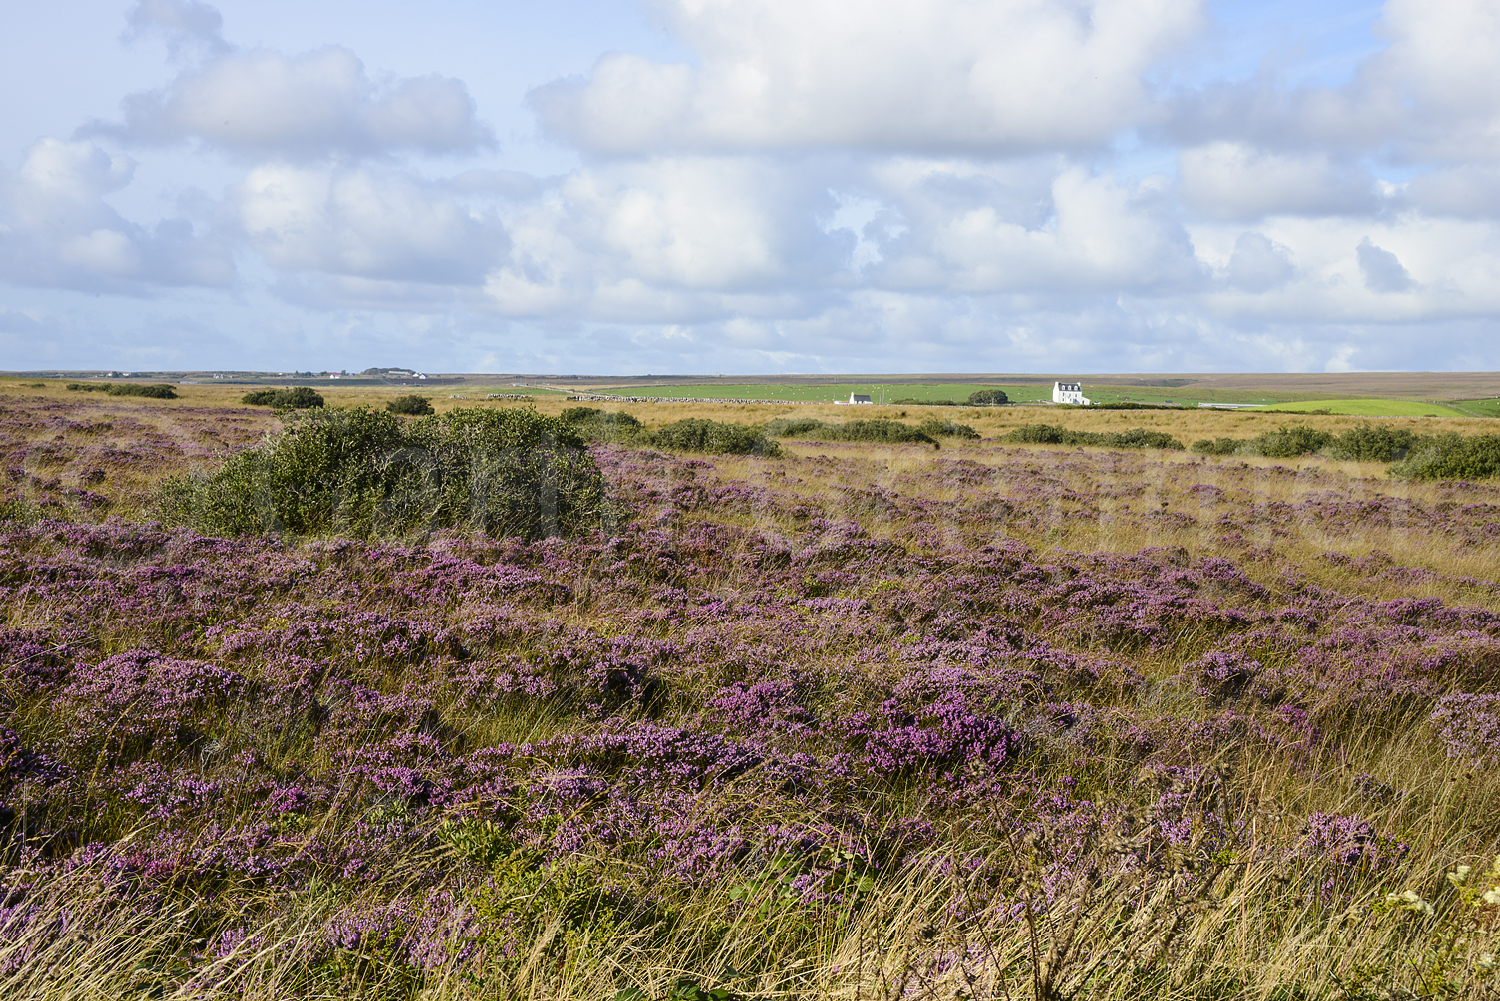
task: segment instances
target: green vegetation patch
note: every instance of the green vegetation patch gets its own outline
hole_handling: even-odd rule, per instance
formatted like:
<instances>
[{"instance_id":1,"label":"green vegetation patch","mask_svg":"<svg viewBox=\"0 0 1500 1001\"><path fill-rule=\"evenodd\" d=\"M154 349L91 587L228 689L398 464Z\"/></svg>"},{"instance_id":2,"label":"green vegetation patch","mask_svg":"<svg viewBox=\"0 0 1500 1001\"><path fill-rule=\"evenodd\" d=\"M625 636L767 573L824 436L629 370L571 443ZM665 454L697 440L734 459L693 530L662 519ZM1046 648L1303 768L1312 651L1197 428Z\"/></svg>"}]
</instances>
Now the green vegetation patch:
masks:
<instances>
[{"instance_id":1,"label":"green vegetation patch","mask_svg":"<svg viewBox=\"0 0 1500 1001\"><path fill-rule=\"evenodd\" d=\"M1442 404L1425 402L1371 398L1373 399L1335 399L1271 404L1263 408L1263 412L1312 413L1322 412L1334 415L1375 416L1467 416L1463 412Z\"/></svg>"},{"instance_id":2,"label":"green vegetation patch","mask_svg":"<svg viewBox=\"0 0 1500 1001\"><path fill-rule=\"evenodd\" d=\"M898 421L879 419L849 421L845 423L827 422L812 418L784 418L769 422L763 430L766 435L782 438L792 437L826 441L875 442L895 444L921 443L941 447L936 437L923 427L916 427ZM957 425L950 421L932 420L931 425L935 430L950 427L974 431L964 425ZM953 436L966 437L963 433L955 431Z\"/></svg>"},{"instance_id":3,"label":"green vegetation patch","mask_svg":"<svg viewBox=\"0 0 1500 1001\"><path fill-rule=\"evenodd\" d=\"M471 408L405 422L389 411L359 408L304 410L287 415L283 429L256 448L235 455L211 476L174 476L164 483L157 501L163 519L217 535L286 534L297 536L332 535L371 539L449 528L530 539L573 534L600 524L605 514L605 486L600 470L584 450L585 440L565 422L530 411Z\"/></svg>"},{"instance_id":4,"label":"green vegetation patch","mask_svg":"<svg viewBox=\"0 0 1500 1001\"><path fill-rule=\"evenodd\" d=\"M277 408L306 409L324 407L324 398L310 387L293 387L295 388L274 389L270 388L253 391L242 396L242 402L248 405L263 406L271 406Z\"/></svg>"},{"instance_id":5,"label":"green vegetation patch","mask_svg":"<svg viewBox=\"0 0 1500 1001\"><path fill-rule=\"evenodd\" d=\"M563 410L559 419L589 440L721 455L726 454L780 456L780 447L758 427L693 418L674 422L654 431L647 428L636 418L625 412L609 412L598 408L574 407Z\"/></svg>"},{"instance_id":6,"label":"green vegetation patch","mask_svg":"<svg viewBox=\"0 0 1500 1001\"><path fill-rule=\"evenodd\" d=\"M72 391L103 392L111 396L129 396L162 399L174 399L178 398L173 386L166 384L146 384L124 383L119 384L70 382L66 384L66 389Z\"/></svg>"},{"instance_id":7,"label":"green vegetation patch","mask_svg":"<svg viewBox=\"0 0 1500 1001\"><path fill-rule=\"evenodd\" d=\"M434 414L435 410L431 404L431 398L414 394L399 396L388 402L386 408L389 412L402 415L421 416Z\"/></svg>"},{"instance_id":8,"label":"green vegetation patch","mask_svg":"<svg viewBox=\"0 0 1500 1001\"><path fill-rule=\"evenodd\" d=\"M1185 445L1167 433L1140 428L1119 432L1091 432L1074 430L1048 424L1031 424L1017 428L1003 437L1003 441L1031 444L1081 445L1114 448L1150 448L1176 450L1183 450Z\"/></svg>"}]
</instances>

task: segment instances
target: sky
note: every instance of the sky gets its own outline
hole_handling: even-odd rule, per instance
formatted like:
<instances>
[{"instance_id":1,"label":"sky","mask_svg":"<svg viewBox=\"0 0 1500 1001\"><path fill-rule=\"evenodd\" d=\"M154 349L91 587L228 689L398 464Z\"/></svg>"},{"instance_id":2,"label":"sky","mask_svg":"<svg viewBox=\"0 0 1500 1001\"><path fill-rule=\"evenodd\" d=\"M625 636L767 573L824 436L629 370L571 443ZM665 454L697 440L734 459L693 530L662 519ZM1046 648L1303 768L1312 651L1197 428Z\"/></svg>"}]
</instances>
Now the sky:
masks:
<instances>
[{"instance_id":1,"label":"sky","mask_svg":"<svg viewBox=\"0 0 1500 1001\"><path fill-rule=\"evenodd\" d=\"M48 0L0 0L0 369L316 370L408 365L425 371L584 374L1500 370L1500 5L1490 0L1294 3L1289 0L508 0Z\"/></svg>"}]
</instances>

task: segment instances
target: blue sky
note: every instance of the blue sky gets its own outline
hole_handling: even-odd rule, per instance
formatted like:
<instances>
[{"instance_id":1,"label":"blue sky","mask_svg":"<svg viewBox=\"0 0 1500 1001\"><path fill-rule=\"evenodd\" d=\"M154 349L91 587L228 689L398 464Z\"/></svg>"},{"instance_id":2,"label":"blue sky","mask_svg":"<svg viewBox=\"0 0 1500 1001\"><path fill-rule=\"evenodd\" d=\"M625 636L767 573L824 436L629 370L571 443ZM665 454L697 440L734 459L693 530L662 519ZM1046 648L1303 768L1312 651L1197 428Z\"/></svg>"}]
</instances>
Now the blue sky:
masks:
<instances>
[{"instance_id":1,"label":"blue sky","mask_svg":"<svg viewBox=\"0 0 1500 1001\"><path fill-rule=\"evenodd\" d=\"M400 363L434 371L607 372L1112 371L1500 369L1500 13L1490 0L1390 0L1386 5L1184 0L695 0L512 2L60 0L10 7L0 50L0 367L351 369Z\"/></svg>"}]
</instances>

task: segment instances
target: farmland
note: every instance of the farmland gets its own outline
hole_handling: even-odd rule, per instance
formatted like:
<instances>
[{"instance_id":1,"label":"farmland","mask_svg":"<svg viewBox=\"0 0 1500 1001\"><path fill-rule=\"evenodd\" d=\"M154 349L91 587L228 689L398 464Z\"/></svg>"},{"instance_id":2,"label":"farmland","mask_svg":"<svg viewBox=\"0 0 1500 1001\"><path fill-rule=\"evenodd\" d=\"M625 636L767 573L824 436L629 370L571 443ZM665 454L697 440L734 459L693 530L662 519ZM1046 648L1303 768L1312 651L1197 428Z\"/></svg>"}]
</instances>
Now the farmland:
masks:
<instances>
[{"instance_id":1,"label":"farmland","mask_svg":"<svg viewBox=\"0 0 1500 1001\"><path fill-rule=\"evenodd\" d=\"M238 404L243 388L183 386L180 400L124 399L20 383L0 386L0 669L2 673L0 992L4 997L601 999L860 998L1491 998L1500 927L1500 482L1391 478L1384 465L1308 455L1277 459L1167 450L1018 444L1004 437L1038 420L1036 408L865 407L860 417L909 422L934 414L969 424L978 436L922 445L782 438L777 455L706 455L606 441L587 446L609 495L594 528L528 541L430 527L356 539L338 531L217 536L163 515L160 484L187 469L207 473L283 426L270 411ZM1045 420L1080 433L1249 438L1296 419L1335 434L1361 426L1355 416L1057 409ZM663 403L630 408L648 433L680 419L849 421L849 407ZM1391 425L1476 436L1495 425L1450 412ZM330 407L382 402L402 390L320 388ZM439 421L477 401L433 399ZM544 396L534 409L551 418L571 404Z\"/></svg>"}]
</instances>

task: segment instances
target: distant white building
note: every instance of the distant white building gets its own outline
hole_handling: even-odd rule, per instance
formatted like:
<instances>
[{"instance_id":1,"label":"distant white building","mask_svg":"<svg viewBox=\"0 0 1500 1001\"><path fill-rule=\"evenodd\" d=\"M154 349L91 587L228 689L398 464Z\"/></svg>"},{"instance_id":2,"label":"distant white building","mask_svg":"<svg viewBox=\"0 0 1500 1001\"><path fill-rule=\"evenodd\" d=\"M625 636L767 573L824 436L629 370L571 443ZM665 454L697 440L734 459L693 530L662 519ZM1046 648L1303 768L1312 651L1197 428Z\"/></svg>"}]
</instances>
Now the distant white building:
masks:
<instances>
[{"instance_id":1,"label":"distant white building","mask_svg":"<svg viewBox=\"0 0 1500 1001\"><path fill-rule=\"evenodd\" d=\"M851 393L848 404L873 404L872 396Z\"/></svg>"},{"instance_id":2,"label":"distant white building","mask_svg":"<svg viewBox=\"0 0 1500 1001\"><path fill-rule=\"evenodd\" d=\"M1091 401L1082 394L1081 383L1059 382L1054 383L1052 398L1053 403L1059 403L1079 405L1090 405Z\"/></svg>"}]
</instances>

